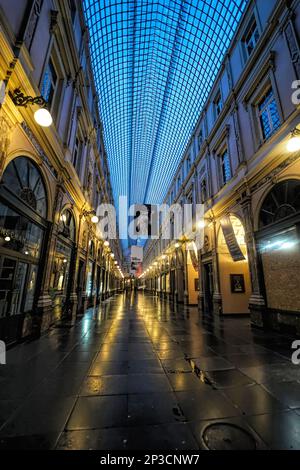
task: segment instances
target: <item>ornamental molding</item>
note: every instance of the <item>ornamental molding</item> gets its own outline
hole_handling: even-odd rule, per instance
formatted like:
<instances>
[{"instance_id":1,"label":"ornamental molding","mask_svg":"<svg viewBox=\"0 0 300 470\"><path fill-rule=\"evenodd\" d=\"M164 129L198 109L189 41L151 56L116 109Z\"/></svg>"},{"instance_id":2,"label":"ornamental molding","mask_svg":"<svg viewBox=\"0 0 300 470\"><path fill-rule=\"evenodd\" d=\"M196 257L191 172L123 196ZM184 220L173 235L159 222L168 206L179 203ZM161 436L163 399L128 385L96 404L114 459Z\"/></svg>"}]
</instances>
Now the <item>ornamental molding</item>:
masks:
<instances>
[{"instance_id":1,"label":"ornamental molding","mask_svg":"<svg viewBox=\"0 0 300 470\"><path fill-rule=\"evenodd\" d=\"M254 186L251 187L251 193L255 192L263 186L268 183L272 183L281 172L289 166L297 161L300 157L299 153L298 153L294 155L293 155L286 159L263 178L257 182Z\"/></svg>"},{"instance_id":2,"label":"ornamental molding","mask_svg":"<svg viewBox=\"0 0 300 470\"><path fill-rule=\"evenodd\" d=\"M58 173L51 163L49 159L40 145L34 135L30 128L26 122L26 121L21 122L21 126L23 130L29 139L32 145L42 160L42 161L48 168L54 177L56 178L58 177Z\"/></svg>"}]
</instances>

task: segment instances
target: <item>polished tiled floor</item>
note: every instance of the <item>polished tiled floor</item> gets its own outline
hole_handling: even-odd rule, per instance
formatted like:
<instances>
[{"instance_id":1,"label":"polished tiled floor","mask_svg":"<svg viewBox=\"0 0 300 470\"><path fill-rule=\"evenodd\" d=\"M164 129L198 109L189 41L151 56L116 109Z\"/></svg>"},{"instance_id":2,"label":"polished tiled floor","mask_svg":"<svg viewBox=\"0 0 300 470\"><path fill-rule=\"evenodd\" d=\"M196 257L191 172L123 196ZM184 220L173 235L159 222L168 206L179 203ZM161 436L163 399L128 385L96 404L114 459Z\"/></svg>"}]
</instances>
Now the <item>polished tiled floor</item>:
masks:
<instances>
[{"instance_id":1,"label":"polished tiled floor","mask_svg":"<svg viewBox=\"0 0 300 470\"><path fill-rule=\"evenodd\" d=\"M215 429L213 425L206 434L205 429L215 422L231 426L218 427L208 445L213 448L245 448L300 449L300 366L293 366L290 360L292 338L274 333L267 333L250 327L248 318L214 318L210 316L200 317L196 308L176 307L148 295L128 293L109 299L95 312L89 310L74 328L55 328L47 335L38 340L15 347L8 352L7 366L0 366L0 448L132 450L176 450L205 449L203 438Z\"/></svg>"}]
</instances>

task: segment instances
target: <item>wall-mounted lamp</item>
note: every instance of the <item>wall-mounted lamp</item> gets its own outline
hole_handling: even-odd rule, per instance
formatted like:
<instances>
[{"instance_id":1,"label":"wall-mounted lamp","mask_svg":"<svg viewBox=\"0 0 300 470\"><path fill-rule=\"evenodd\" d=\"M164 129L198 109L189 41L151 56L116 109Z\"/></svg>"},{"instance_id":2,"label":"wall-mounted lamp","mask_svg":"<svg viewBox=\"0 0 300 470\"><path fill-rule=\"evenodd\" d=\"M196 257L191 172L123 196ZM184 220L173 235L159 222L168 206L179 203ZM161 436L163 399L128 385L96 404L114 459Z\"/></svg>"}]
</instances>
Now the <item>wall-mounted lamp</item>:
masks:
<instances>
[{"instance_id":1,"label":"wall-mounted lamp","mask_svg":"<svg viewBox=\"0 0 300 470\"><path fill-rule=\"evenodd\" d=\"M300 150L300 130L299 130L296 128L292 131L291 136L287 144L287 150L292 153L297 151Z\"/></svg>"},{"instance_id":2,"label":"wall-mounted lamp","mask_svg":"<svg viewBox=\"0 0 300 470\"><path fill-rule=\"evenodd\" d=\"M93 224L97 224L99 221L99 219L94 210L88 211L84 210L83 213L84 216L87 216L92 215L91 220L91 221Z\"/></svg>"},{"instance_id":3,"label":"wall-mounted lamp","mask_svg":"<svg viewBox=\"0 0 300 470\"><path fill-rule=\"evenodd\" d=\"M29 104L32 105L37 105L41 107L34 113L34 118L37 123L38 124L43 127L48 127L52 124L53 120L51 115L49 111L46 107L47 107L47 103L42 96L35 97L29 96L25 96L19 88L14 91L14 93L9 93L9 94L13 102L16 106L25 107Z\"/></svg>"}]
</instances>

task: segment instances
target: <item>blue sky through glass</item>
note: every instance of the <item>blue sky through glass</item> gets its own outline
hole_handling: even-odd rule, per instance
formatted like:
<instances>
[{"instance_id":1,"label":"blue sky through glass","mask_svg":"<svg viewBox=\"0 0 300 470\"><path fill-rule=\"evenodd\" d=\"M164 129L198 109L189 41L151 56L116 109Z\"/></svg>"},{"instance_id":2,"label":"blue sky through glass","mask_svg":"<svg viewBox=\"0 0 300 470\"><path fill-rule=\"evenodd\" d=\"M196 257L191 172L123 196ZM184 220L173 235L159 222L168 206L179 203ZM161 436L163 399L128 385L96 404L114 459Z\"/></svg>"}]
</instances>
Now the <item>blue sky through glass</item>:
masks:
<instances>
[{"instance_id":1,"label":"blue sky through glass","mask_svg":"<svg viewBox=\"0 0 300 470\"><path fill-rule=\"evenodd\" d=\"M162 1L138 0L132 1L120 0L84 0L85 16L89 28L91 56L100 106L100 112L104 127L104 136L116 206L120 195L127 195L130 203L148 203L153 204L162 202L218 71L246 4L246 0L178 0Z\"/></svg>"}]
</instances>

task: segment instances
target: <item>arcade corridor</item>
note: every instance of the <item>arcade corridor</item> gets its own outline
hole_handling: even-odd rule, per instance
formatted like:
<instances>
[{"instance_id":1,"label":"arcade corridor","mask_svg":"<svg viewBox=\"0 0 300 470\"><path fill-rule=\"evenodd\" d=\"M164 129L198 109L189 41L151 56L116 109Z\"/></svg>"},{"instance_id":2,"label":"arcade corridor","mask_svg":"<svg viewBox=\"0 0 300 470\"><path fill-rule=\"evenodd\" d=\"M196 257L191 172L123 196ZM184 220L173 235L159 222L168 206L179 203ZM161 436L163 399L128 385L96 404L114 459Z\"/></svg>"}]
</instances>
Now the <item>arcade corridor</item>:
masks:
<instances>
[{"instance_id":1,"label":"arcade corridor","mask_svg":"<svg viewBox=\"0 0 300 470\"><path fill-rule=\"evenodd\" d=\"M0 449L57 449L154 450L229 449L300 449L300 370L290 362L292 338L282 335L250 328L248 318L218 318L199 316L197 308L182 307L178 310L170 304L155 297L141 293L128 292L108 299L94 312L90 308L71 330L66 327L52 328L48 334L37 340L20 345L8 351L7 366L0 369ZM206 426L218 422L205 432Z\"/></svg>"}]
</instances>

